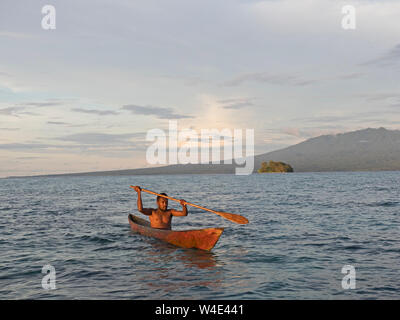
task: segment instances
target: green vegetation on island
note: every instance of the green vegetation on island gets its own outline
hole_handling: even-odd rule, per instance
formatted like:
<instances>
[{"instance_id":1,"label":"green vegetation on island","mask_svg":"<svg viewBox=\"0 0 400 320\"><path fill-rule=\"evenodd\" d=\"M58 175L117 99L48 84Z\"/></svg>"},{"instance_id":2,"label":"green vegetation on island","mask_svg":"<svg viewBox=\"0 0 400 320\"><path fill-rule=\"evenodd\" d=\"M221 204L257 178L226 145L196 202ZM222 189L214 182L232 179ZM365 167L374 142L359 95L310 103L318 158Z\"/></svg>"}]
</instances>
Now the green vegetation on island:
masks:
<instances>
[{"instance_id":1,"label":"green vegetation on island","mask_svg":"<svg viewBox=\"0 0 400 320\"><path fill-rule=\"evenodd\" d=\"M288 164L281 162L268 161L270 163L264 162L261 163L261 168L257 171L260 173L273 173L292 172L294 171L292 167Z\"/></svg>"}]
</instances>

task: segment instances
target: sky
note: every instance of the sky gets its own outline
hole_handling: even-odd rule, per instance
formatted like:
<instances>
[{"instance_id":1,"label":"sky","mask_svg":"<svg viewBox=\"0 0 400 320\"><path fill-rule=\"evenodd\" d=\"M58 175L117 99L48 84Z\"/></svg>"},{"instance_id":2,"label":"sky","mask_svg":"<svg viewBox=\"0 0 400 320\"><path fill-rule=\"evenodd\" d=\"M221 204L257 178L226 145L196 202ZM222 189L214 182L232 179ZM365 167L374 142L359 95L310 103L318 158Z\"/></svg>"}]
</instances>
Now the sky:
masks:
<instances>
[{"instance_id":1,"label":"sky","mask_svg":"<svg viewBox=\"0 0 400 320\"><path fill-rule=\"evenodd\" d=\"M156 128L167 130L170 119L178 121L178 129L254 129L255 154L280 149L323 134L332 134L374 127L400 130L400 0L368 0L350 1L328 0L272 0L268 1L236 0L149 0L143 1L121 0L45 0L0 0L0 177L126 169L152 166L146 160L146 150L152 142L146 141L146 132ZM42 7L49 4L56 8L56 30L42 29ZM351 4L356 10L356 29L344 29L342 7Z\"/></svg>"}]
</instances>

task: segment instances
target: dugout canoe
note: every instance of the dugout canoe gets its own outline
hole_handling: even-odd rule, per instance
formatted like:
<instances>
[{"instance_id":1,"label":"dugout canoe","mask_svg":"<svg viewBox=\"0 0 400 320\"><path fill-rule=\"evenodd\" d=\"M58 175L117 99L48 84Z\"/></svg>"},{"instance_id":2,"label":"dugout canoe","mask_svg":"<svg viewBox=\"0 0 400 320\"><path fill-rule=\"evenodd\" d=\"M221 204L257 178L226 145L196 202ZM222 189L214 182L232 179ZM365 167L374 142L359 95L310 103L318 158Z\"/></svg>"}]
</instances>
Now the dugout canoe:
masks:
<instances>
[{"instance_id":1,"label":"dugout canoe","mask_svg":"<svg viewBox=\"0 0 400 320\"><path fill-rule=\"evenodd\" d=\"M213 248L219 239L224 229L225 228L212 228L192 230L177 231L152 228L149 221L142 219L129 213L128 219L132 230L140 234L162 240L179 247L186 248L195 248L208 251Z\"/></svg>"}]
</instances>

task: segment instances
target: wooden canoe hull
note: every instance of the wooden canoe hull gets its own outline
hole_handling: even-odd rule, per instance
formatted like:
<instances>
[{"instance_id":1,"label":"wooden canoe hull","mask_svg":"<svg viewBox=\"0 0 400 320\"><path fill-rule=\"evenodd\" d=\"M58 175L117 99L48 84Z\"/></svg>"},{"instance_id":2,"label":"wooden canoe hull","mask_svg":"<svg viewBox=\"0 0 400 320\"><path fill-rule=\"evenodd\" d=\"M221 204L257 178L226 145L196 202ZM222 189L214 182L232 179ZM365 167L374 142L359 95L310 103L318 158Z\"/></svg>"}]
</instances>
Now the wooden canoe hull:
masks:
<instances>
[{"instance_id":1,"label":"wooden canoe hull","mask_svg":"<svg viewBox=\"0 0 400 320\"><path fill-rule=\"evenodd\" d=\"M225 228L212 228L193 230L178 231L158 229L152 228L149 222L131 214L128 217L129 222L132 230L140 234L156 238L162 240L179 247L186 248L195 248L209 251L213 248L219 239L224 229Z\"/></svg>"}]
</instances>

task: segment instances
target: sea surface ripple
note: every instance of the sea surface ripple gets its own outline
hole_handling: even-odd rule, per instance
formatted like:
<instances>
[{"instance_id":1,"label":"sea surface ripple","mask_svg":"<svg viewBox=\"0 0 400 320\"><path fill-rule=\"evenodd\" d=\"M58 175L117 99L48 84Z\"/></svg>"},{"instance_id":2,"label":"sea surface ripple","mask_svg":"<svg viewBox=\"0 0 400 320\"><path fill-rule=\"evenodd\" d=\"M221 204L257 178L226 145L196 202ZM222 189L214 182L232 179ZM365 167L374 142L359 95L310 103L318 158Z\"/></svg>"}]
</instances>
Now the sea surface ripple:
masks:
<instances>
[{"instance_id":1,"label":"sea surface ripple","mask_svg":"<svg viewBox=\"0 0 400 320\"><path fill-rule=\"evenodd\" d=\"M0 299L400 299L400 172L333 172L324 173L267 174L246 176L218 175L80 177L0 179ZM226 227L222 236L212 252L178 248L154 239L131 233L127 217L129 213L139 214L136 210L136 193L128 186L132 184L141 186L217 210L235 213L245 216L251 221L248 225L237 225L216 215L190 207L188 217L173 217L173 228L179 230L210 227ZM56 290L44 290L41 284L43 276L42 267L48 264L54 266L56 273ZM346 265L353 265L356 271L356 289L342 289L342 268ZM155 207L155 197L143 194L145 207ZM179 204L170 202L170 207L179 208Z\"/></svg>"}]
</instances>

